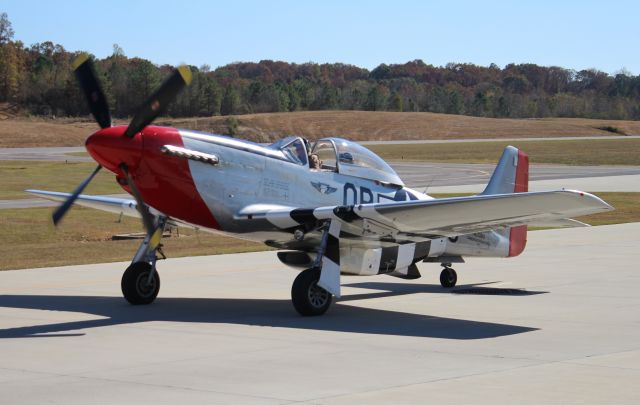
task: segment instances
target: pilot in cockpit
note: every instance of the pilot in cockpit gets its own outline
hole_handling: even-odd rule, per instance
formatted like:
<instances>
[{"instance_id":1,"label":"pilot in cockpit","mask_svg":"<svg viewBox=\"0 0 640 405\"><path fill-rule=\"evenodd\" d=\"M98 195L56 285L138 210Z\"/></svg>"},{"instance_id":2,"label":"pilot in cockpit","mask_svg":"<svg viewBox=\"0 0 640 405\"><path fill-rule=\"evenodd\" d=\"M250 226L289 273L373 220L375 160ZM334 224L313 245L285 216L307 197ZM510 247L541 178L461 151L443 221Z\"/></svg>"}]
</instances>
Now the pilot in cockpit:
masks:
<instances>
[{"instance_id":1,"label":"pilot in cockpit","mask_svg":"<svg viewBox=\"0 0 640 405\"><path fill-rule=\"evenodd\" d=\"M321 168L322 163L317 154L311 154L309 157L309 163L310 169L320 170Z\"/></svg>"}]
</instances>

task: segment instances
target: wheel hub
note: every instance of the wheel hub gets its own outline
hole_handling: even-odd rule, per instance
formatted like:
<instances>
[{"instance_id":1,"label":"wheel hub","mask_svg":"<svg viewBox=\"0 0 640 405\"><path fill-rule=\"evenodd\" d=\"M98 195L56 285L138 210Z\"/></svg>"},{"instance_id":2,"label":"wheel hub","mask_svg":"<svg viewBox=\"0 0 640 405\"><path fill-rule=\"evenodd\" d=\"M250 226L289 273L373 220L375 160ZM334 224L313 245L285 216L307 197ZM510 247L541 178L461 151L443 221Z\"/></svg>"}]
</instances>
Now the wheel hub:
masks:
<instances>
[{"instance_id":1,"label":"wheel hub","mask_svg":"<svg viewBox=\"0 0 640 405\"><path fill-rule=\"evenodd\" d=\"M330 297L328 292L324 289L318 286L316 281L309 287L308 294L309 302L315 307L319 308L325 305Z\"/></svg>"},{"instance_id":2,"label":"wheel hub","mask_svg":"<svg viewBox=\"0 0 640 405\"><path fill-rule=\"evenodd\" d=\"M149 280L150 272L145 272L138 275L136 282L136 288L140 296L145 297L152 295L156 287L156 281L155 277Z\"/></svg>"}]
</instances>

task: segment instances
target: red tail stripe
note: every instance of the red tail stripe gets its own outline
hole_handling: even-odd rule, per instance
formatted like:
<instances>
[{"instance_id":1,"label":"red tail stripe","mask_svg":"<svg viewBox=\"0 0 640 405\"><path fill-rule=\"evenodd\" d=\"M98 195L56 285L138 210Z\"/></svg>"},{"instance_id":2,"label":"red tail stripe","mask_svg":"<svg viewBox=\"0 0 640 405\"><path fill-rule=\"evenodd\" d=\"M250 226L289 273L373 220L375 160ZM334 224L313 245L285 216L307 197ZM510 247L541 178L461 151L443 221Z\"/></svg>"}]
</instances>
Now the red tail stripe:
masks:
<instances>
[{"instance_id":1,"label":"red tail stripe","mask_svg":"<svg viewBox=\"0 0 640 405\"><path fill-rule=\"evenodd\" d=\"M528 192L529 170L529 164L528 155L523 152L519 150L518 153L518 160L516 170L516 176L514 188L514 193L524 192Z\"/></svg>"},{"instance_id":2,"label":"red tail stripe","mask_svg":"<svg viewBox=\"0 0 640 405\"><path fill-rule=\"evenodd\" d=\"M514 189L514 193L524 192L528 192L529 170L529 166L528 155L521 151L518 151L518 160L516 170L516 175ZM509 257L513 257L522 253L526 246L527 228L526 224L521 226L511 227L509 235Z\"/></svg>"}]
</instances>

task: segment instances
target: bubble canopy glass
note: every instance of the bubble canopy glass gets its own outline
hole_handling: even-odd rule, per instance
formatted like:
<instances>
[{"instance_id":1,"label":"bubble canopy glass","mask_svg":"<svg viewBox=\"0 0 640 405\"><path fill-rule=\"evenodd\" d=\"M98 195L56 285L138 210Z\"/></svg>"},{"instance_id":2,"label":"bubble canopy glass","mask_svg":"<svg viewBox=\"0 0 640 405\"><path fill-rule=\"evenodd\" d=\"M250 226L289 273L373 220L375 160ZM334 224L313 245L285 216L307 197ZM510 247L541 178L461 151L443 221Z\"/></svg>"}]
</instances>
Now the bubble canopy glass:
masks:
<instances>
[{"instance_id":1,"label":"bubble canopy glass","mask_svg":"<svg viewBox=\"0 0 640 405\"><path fill-rule=\"evenodd\" d=\"M357 143L341 138L323 138L316 142L312 153L317 153L323 162L323 169L335 169L341 174L373 180L400 186L405 185L395 171L381 158L370 150Z\"/></svg>"}]
</instances>

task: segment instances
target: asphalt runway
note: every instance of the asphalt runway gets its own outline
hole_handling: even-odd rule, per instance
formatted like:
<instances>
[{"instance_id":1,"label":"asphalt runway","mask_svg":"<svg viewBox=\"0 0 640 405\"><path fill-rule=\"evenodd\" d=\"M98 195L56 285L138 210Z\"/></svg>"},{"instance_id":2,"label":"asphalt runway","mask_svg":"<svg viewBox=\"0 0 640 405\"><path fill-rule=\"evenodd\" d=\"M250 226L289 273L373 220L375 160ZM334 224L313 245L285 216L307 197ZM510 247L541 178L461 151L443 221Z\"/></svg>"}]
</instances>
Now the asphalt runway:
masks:
<instances>
[{"instance_id":1,"label":"asphalt runway","mask_svg":"<svg viewBox=\"0 0 640 405\"><path fill-rule=\"evenodd\" d=\"M640 248L640 224L620 225L531 232L526 253L513 259L472 259L456 266L460 284L451 293L437 285L439 265L421 263L422 279L407 281L385 276L342 278L344 297L321 318L299 318L289 302L290 285L296 274L279 263L272 252L163 260L158 266L163 282L158 300L151 306L132 307L120 296L120 277L126 263L103 264L0 272L0 404L187 403L415 403L640 404L640 276L635 259Z\"/></svg>"}]
</instances>

